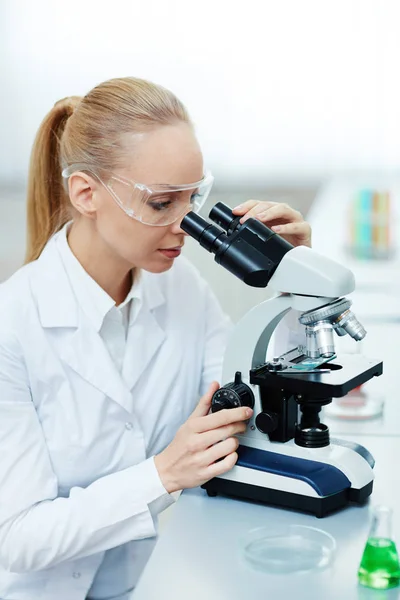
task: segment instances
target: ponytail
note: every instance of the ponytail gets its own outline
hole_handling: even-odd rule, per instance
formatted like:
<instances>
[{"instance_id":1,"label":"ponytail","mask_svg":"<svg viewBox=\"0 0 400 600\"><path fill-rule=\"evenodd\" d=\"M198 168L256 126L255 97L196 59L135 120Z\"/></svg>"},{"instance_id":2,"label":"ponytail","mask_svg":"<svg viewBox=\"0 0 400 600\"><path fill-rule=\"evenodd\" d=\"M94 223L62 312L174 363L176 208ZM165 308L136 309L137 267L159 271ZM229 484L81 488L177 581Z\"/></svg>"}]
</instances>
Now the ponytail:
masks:
<instances>
[{"instance_id":1,"label":"ponytail","mask_svg":"<svg viewBox=\"0 0 400 600\"><path fill-rule=\"evenodd\" d=\"M27 244L25 262L31 262L39 256L50 237L64 225L70 218L70 206L67 195L64 189L61 175L60 154L60 140L68 119L81 99L80 97L69 97L57 102L41 123L35 139L31 154L28 183L27 204Z\"/></svg>"}]
</instances>

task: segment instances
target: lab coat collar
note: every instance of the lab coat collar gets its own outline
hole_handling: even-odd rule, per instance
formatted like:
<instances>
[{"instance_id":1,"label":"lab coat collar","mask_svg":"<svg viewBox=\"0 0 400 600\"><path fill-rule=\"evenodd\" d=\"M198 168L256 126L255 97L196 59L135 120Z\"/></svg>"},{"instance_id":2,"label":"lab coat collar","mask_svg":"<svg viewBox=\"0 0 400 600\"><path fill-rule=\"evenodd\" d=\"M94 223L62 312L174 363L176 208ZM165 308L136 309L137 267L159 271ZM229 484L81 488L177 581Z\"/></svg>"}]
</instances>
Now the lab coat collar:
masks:
<instances>
[{"instance_id":1,"label":"lab coat collar","mask_svg":"<svg viewBox=\"0 0 400 600\"><path fill-rule=\"evenodd\" d=\"M74 293L80 307L91 322L97 332L100 332L103 323L106 316L116 305L113 299L85 270L73 253L68 243L67 236L69 223L63 227L56 239L56 245ZM142 300L142 287L140 277L136 277L126 298L119 306L119 309L129 304L134 298L140 305Z\"/></svg>"},{"instance_id":2,"label":"lab coat collar","mask_svg":"<svg viewBox=\"0 0 400 600\"><path fill-rule=\"evenodd\" d=\"M59 251L59 238L64 238L66 245L66 226L50 239L36 263L33 275L33 285L35 296L37 297L40 320L43 327L78 327L80 323L80 304L74 293ZM135 297L141 299L142 309L151 311L165 303L165 298L156 277L143 271L133 285L124 303ZM113 306L113 300L102 290L107 297L103 299L101 309L99 306L97 316L93 318L96 331L99 331L102 323L102 314ZM71 253L73 260L77 259ZM86 274L81 266L82 271Z\"/></svg>"},{"instance_id":3,"label":"lab coat collar","mask_svg":"<svg viewBox=\"0 0 400 600\"><path fill-rule=\"evenodd\" d=\"M64 234L60 231L48 243L35 265L31 283L37 302L40 319L44 328L66 328L52 338L57 348L61 359L65 362L83 378L96 388L124 407L127 411L132 412L132 400L131 389L143 373L165 338L165 332L157 315L157 308L165 303L165 298L160 286L160 277L144 272L142 274L143 299L134 323L136 327L130 327L122 377L110 356L99 334L79 305L73 291L57 247L57 236ZM67 328L76 328L74 332Z\"/></svg>"}]
</instances>

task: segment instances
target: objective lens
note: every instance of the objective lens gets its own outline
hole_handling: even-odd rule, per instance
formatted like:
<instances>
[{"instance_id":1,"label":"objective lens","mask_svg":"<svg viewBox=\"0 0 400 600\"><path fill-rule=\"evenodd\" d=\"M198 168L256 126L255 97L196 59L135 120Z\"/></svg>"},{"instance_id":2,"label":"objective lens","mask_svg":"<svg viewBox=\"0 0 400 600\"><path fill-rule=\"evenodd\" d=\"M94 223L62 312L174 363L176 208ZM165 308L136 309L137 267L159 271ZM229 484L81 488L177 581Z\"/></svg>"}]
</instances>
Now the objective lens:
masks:
<instances>
[{"instance_id":1,"label":"objective lens","mask_svg":"<svg viewBox=\"0 0 400 600\"><path fill-rule=\"evenodd\" d=\"M318 358L320 357L317 344L315 332L313 331L311 327L306 327L306 351L307 357L312 358Z\"/></svg>"},{"instance_id":2,"label":"objective lens","mask_svg":"<svg viewBox=\"0 0 400 600\"><path fill-rule=\"evenodd\" d=\"M352 312L349 310L339 316L335 324L338 327L348 333L351 337L357 341L361 341L365 337L367 332Z\"/></svg>"},{"instance_id":3,"label":"objective lens","mask_svg":"<svg viewBox=\"0 0 400 600\"><path fill-rule=\"evenodd\" d=\"M306 328L307 350L307 355L311 358L316 358L320 357L329 358L335 354L335 350L333 338L333 327L331 323L324 321L322 321Z\"/></svg>"}]
</instances>

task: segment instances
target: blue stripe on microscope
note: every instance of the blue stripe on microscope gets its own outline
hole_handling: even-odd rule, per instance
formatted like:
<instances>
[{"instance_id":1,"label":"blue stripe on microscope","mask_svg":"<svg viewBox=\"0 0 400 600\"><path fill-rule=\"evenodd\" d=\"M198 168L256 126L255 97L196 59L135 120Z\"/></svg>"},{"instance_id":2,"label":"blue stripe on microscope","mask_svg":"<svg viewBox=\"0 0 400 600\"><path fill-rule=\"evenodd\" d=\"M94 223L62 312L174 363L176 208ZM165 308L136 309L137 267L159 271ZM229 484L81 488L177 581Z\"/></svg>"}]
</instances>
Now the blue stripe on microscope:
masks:
<instances>
[{"instance_id":1,"label":"blue stripe on microscope","mask_svg":"<svg viewBox=\"0 0 400 600\"><path fill-rule=\"evenodd\" d=\"M237 451L239 456L237 463L238 466L249 468L303 481L310 485L320 496L325 497L351 487L351 483L341 470L335 467L325 463L294 457L244 446L239 446Z\"/></svg>"}]
</instances>

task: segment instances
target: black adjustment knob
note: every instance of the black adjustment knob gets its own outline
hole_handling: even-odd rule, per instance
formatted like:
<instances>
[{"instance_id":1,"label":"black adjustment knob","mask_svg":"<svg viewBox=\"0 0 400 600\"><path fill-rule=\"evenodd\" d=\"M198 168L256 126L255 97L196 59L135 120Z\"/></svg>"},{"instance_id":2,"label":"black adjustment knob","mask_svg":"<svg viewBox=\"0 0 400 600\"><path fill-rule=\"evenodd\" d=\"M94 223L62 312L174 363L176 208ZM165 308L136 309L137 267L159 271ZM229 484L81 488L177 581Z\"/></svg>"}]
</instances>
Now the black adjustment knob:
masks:
<instances>
[{"instance_id":1,"label":"black adjustment knob","mask_svg":"<svg viewBox=\"0 0 400 600\"><path fill-rule=\"evenodd\" d=\"M229 409L243 406L254 407L254 396L250 387L243 383L241 379L241 373L238 371L235 375L235 381L225 385L215 392L212 399L211 411L216 412L223 409Z\"/></svg>"},{"instance_id":2,"label":"black adjustment knob","mask_svg":"<svg viewBox=\"0 0 400 600\"><path fill-rule=\"evenodd\" d=\"M258 430L263 433L267 434L271 433L277 429L278 425L278 415L273 412L262 412L257 415L255 420L255 424Z\"/></svg>"}]
</instances>

